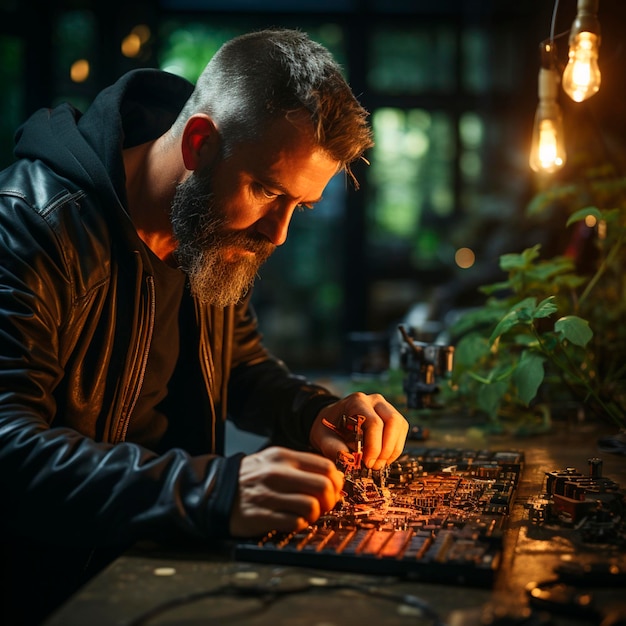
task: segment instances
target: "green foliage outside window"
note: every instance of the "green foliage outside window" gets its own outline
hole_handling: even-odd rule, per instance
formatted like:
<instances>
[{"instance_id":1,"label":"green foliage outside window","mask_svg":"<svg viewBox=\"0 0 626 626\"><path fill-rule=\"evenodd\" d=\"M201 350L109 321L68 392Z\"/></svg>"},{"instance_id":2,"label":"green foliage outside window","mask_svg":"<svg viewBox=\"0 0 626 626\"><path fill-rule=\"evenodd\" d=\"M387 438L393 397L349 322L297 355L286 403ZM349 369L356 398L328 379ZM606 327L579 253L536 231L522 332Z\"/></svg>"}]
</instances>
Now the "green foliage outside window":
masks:
<instances>
[{"instance_id":1,"label":"green foliage outside window","mask_svg":"<svg viewBox=\"0 0 626 626\"><path fill-rule=\"evenodd\" d=\"M591 268L577 268L573 257L562 255L541 259L539 245L527 249L520 254L504 254L499 263L507 275L507 280L481 288L487 296L485 305L464 315L451 331L459 339L456 351L452 397L488 416L498 429L509 420L524 432L550 429L552 411L561 403L574 403L600 418L622 429L626 428L626 300L626 279L623 269L626 265L626 181L622 178L604 178L562 185L539 194L529 206L530 218L555 203L567 206L570 212L566 228L587 228L593 231L595 256Z\"/></svg>"},{"instance_id":2,"label":"green foliage outside window","mask_svg":"<svg viewBox=\"0 0 626 626\"><path fill-rule=\"evenodd\" d=\"M454 207L453 186L454 156L454 133L452 119L448 114L415 109L380 108L372 116L375 144L371 154L372 163L367 176L371 187L368 211L370 244L373 248L396 243L407 243L412 250L411 254L416 266L432 264L436 258L441 236L429 223L434 218L444 218L452 214Z\"/></svg>"},{"instance_id":3,"label":"green foliage outside window","mask_svg":"<svg viewBox=\"0 0 626 626\"><path fill-rule=\"evenodd\" d=\"M224 20L208 20L204 21L192 21L181 19L165 21L161 26L160 32L162 41L160 53L160 68L183 77L190 81L195 82L207 63L217 51L222 44L234 37L264 27L239 19L234 21ZM337 60L341 65L344 58L342 30L333 24L324 24L309 28L294 25L293 27L303 29L313 38L329 48ZM288 24L280 24L287 28Z\"/></svg>"},{"instance_id":4,"label":"green foliage outside window","mask_svg":"<svg viewBox=\"0 0 626 626\"><path fill-rule=\"evenodd\" d=\"M0 36L0 83L3 87L3 94L0 100L0 167L4 167L13 161L13 136L16 128L22 120L23 112L23 91L21 77L21 72L23 56L23 46L19 38L7 36Z\"/></svg>"}]
</instances>

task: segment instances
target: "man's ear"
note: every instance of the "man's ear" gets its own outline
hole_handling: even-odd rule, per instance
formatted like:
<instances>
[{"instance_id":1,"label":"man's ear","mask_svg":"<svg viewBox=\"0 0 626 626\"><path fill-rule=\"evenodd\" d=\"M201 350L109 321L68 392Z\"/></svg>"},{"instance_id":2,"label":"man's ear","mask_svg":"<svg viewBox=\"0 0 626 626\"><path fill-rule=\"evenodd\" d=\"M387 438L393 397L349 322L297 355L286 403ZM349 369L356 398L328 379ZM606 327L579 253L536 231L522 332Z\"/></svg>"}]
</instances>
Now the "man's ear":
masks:
<instances>
[{"instance_id":1,"label":"man's ear","mask_svg":"<svg viewBox=\"0 0 626 626\"><path fill-rule=\"evenodd\" d=\"M220 137L216 127L213 121L208 115L199 113L192 116L188 119L182 134L182 154L185 167L189 170L194 171L206 165L214 160L219 152L220 146Z\"/></svg>"}]
</instances>

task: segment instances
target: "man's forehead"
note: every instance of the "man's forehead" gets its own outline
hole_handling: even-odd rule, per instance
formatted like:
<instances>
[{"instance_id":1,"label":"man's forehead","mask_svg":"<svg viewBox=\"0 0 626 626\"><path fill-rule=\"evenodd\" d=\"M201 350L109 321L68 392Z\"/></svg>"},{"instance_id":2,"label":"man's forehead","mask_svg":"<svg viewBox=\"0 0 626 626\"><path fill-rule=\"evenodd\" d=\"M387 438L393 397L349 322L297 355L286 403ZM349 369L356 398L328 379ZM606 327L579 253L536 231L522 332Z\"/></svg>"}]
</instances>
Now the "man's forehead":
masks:
<instances>
[{"instance_id":1,"label":"man's forehead","mask_svg":"<svg viewBox=\"0 0 626 626\"><path fill-rule=\"evenodd\" d=\"M275 121L265 129L257 139L240 144L240 153L247 163L250 171L282 185L287 186L285 176L293 176L297 168L305 168L313 170L318 174L323 170L330 173L330 178L341 169L341 164L335 160L315 141L311 125L307 126L294 125L290 119L281 118Z\"/></svg>"}]
</instances>

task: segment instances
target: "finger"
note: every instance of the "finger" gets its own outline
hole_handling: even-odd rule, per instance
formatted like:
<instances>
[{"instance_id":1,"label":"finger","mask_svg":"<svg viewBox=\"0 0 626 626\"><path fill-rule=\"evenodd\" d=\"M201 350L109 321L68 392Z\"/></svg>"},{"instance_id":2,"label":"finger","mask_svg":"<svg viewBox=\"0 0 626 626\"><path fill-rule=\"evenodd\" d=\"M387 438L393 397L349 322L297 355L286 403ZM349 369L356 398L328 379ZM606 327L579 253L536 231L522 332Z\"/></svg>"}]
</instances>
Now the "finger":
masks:
<instances>
[{"instance_id":1,"label":"finger","mask_svg":"<svg viewBox=\"0 0 626 626\"><path fill-rule=\"evenodd\" d=\"M319 485L322 483L315 481L315 476L320 476L331 481L334 492L338 495L343 488L344 482L344 475L340 472L332 461L318 454L297 451L281 448L267 449L276 461L281 461L289 463L295 469L310 475L308 482L314 489L314 483ZM280 469L276 476L279 486L281 478L292 481L307 480L302 474L292 474L287 471L284 475ZM339 440L337 440L342 449L347 449L344 443ZM296 491L297 487L293 487L282 490Z\"/></svg>"},{"instance_id":2,"label":"finger","mask_svg":"<svg viewBox=\"0 0 626 626\"><path fill-rule=\"evenodd\" d=\"M280 463L287 463L304 471L322 474L330 474L335 468L332 462L328 459L315 453L298 451L280 447L272 447L256 454L266 456L268 461Z\"/></svg>"},{"instance_id":3,"label":"finger","mask_svg":"<svg viewBox=\"0 0 626 626\"><path fill-rule=\"evenodd\" d=\"M385 465L391 463L401 455L404 449L409 426L405 418L398 413L394 413L390 419L386 421L383 433L383 441L380 454L373 467L378 470Z\"/></svg>"},{"instance_id":4,"label":"finger","mask_svg":"<svg viewBox=\"0 0 626 626\"><path fill-rule=\"evenodd\" d=\"M242 499L242 507L246 508L246 513L250 515L257 515L265 511L270 511L277 515L306 519L308 524L315 522L322 513L326 513L329 509L323 508L316 497L299 493L280 493L260 488L250 490Z\"/></svg>"},{"instance_id":5,"label":"finger","mask_svg":"<svg viewBox=\"0 0 626 626\"><path fill-rule=\"evenodd\" d=\"M384 424L378 415L367 419L365 423L364 429L363 462L367 468L374 468L381 454L381 443L383 438Z\"/></svg>"},{"instance_id":6,"label":"finger","mask_svg":"<svg viewBox=\"0 0 626 626\"><path fill-rule=\"evenodd\" d=\"M368 417L364 426L365 433L364 450L364 462L367 467L375 469L380 469L400 456L405 444L409 426L407 420L390 404L380 396L373 407L376 412L375 416Z\"/></svg>"},{"instance_id":7,"label":"finger","mask_svg":"<svg viewBox=\"0 0 626 626\"><path fill-rule=\"evenodd\" d=\"M257 534L273 530L283 531L287 532L299 527L306 526L315 522L327 510L321 506L317 498L303 494L283 494L268 489L263 485L253 485L240 491L240 497L234 510L231 520L231 533L239 535L248 533Z\"/></svg>"},{"instance_id":8,"label":"finger","mask_svg":"<svg viewBox=\"0 0 626 626\"><path fill-rule=\"evenodd\" d=\"M319 508L324 512L330 510L337 502L343 483L338 488L336 483L328 477L318 474L292 468L287 471L271 470L264 482L265 486L273 491L282 495L299 494L312 497L319 502Z\"/></svg>"},{"instance_id":9,"label":"finger","mask_svg":"<svg viewBox=\"0 0 626 626\"><path fill-rule=\"evenodd\" d=\"M404 452L406 446L406 442L409 431L410 426L408 421L402 416L400 433L396 439L396 444L387 462L390 463L398 459Z\"/></svg>"},{"instance_id":10,"label":"finger","mask_svg":"<svg viewBox=\"0 0 626 626\"><path fill-rule=\"evenodd\" d=\"M350 448L343 439L329 429L325 428L321 436L318 440L318 447L321 454L337 469L336 465L340 452L351 453ZM343 487L344 478L343 474L337 470L337 473L331 475L334 482L339 489Z\"/></svg>"},{"instance_id":11,"label":"finger","mask_svg":"<svg viewBox=\"0 0 626 626\"><path fill-rule=\"evenodd\" d=\"M309 526L310 522L306 519L290 513L265 509L259 509L253 512L249 510L245 515L237 514L232 516L229 529L231 536L236 537L257 537L273 531L287 533L302 530Z\"/></svg>"},{"instance_id":12,"label":"finger","mask_svg":"<svg viewBox=\"0 0 626 626\"><path fill-rule=\"evenodd\" d=\"M274 448L243 458L240 470L239 482L242 496L247 493L268 492L303 494L315 497L319 501L321 510L326 511L331 509L339 498L343 484L343 476L330 461L316 455ZM306 469L302 470L298 464L299 460ZM310 467L319 471L309 471ZM321 473L324 469L327 473Z\"/></svg>"}]
</instances>

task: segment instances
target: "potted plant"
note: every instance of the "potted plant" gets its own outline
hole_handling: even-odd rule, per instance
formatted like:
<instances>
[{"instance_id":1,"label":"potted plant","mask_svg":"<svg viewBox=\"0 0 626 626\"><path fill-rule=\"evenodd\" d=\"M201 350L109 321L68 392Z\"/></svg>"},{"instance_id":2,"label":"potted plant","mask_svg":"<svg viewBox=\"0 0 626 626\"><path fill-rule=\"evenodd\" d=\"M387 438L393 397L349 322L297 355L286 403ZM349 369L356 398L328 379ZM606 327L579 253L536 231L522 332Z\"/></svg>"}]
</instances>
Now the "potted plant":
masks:
<instances>
[{"instance_id":1,"label":"potted plant","mask_svg":"<svg viewBox=\"0 0 626 626\"><path fill-rule=\"evenodd\" d=\"M614 175L612 167L592 169L575 183L555 184L538 194L526 209L530 220L547 214L556 207L566 208L567 216L564 226L572 235L573 243L560 254L544 258L539 244L520 252L502 255L499 262L506 280L479 288L485 295L484 305L466 312L450 329L456 347L454 370L448 394L474 411L485 415L496 430L512 424L516 432L535 432L549 429L555 408L572 404L616 427L623 437L626 426L626 248L626 179ZM586 251L585 262L581 263L583 247Z\"/></svg>"}]
</instances>

